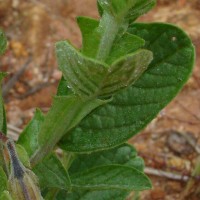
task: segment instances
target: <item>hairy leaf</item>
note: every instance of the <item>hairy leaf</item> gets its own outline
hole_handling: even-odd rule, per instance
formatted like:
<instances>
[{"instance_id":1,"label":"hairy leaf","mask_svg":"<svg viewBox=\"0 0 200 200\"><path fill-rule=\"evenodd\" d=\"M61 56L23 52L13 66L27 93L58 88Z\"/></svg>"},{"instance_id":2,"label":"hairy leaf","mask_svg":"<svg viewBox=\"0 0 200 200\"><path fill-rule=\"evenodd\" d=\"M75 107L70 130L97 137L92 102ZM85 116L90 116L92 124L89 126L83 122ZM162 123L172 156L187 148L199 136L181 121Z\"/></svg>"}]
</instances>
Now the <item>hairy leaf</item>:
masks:
<instances>
[{"instance_id":1,"label":"hairy leaf","mask_svg":"<svg viewBox=\"0 0 200 200\"><path fill-rule=\"evenodd\" d=\"M152 9L152 7L154 7L156 3L156 0L98 0L99 7L101 8L100 11L100 14L103 13L104 12L108 12L114 16L118 20L124 19L124 18L132 21L136 19L140 16ZM103 11L102 13L102 10L101 9L103 9Z\"/></svg>"},{"instance_id":2,"label":"hairy leaf","mask_svg":"<svg viewBox=\"0 0 200 200\"><path fill-rule=\"evenodd\" d=\"M154 59L148 69L134 85L114 96L113 101L103 107L99 108L94 111L83 120L78 127L73 130L68 138L63 139L61 143L62 148L68 151L79 152L87 152L100 150L112 147L121 144L144 128L158 113L162 109L173 99L183 86L190 76L194 63L194 47L186 34L180 29L174 26L166 24L152 23L154 24L134 24L130 27L129 32L142 38L146 41L146 48L152 51L154 55Z\"/></svg>"},{"instance_id":3,"label":"hairy leaf","mask_svg":"<svg viewBox=\"0 0 200 200\"><path fill-rule=\"evenodd\" d=\"M80 96L90 96L94 94L98 88L98 87L101 82L107 71L108 66L96 61L83 56L76 50L66 41L62 41L58 43L57 42L56 49L59 66L59 68L63 73L64 77L68 83L68 85L75 93L76 94Z\"/></svg>"},{"instance_id":4,"label":"hairy leaf","mask_svg":"<svg viewBox=\"0 0 200 200\"><path fill-rule=\"evenodd\" d=\"M147 68L152 59L152 53L147 50L139 50L131 54L129 54L117 60L109 67L108 66L90 59L83 56L78 52L71 46L66 42L61 42L57 44L57 55L59 63L59 67L63 74L69 86L77 95L82 96L107 96L111 95L120 89L128 86L134 83L141 75Z\"/></svg>"},{"instance_id":5,"label":"hairy leaf","mask_svg":"<svg viewBox=\"0 0 200 200\"><path fill-rule=\"evenodd\" d=\"M126 88L134 83L142 74L147 68L153 57L151 52L147 50L139 50L131 54L129 54L123 57L115 62L109 67L108 72L104 78L102 82L101 86L98 93L97 91L98 96L108 96L117 92L121 89Z\"/></svg>"},{"instance_id":6,"label":"hairy leaf","mask_svg":"<svg viewBox=\"0 0 200 200\"><path fill-rule=\"evenodd\" d=\"M83 42L82 53L87 56L102 61L109 59L109 55L114 44L117 39L121 37L125 33L130 22L146 12L152 8L155 4L155 0L114 0L99 0L98 5L99 9L102 14L102 18L98 21L93 19L81 17L82 18L78 18L78 23L82 33Z\"/></svg>"},{"instance_id":7,"label":"hairy leaf","mask_svg":"<svg viewBox=\"0 0 200 200\"><path fill-rule=\"evenodd\" d=\"M139 49L143 47L145 43L145 41L143 39L136 36L132 34L126 33L121 37L116 39L113 45L109 56L106 61L106 63L111 64L116 60L120 58L121 57L134 52Z\"/></svg>"},{"instance_id":8,"label":"hairy leaf","mask_svg":"<svg viewBox=\"0 0 200 200\"><path fill-rule=\"evenodd\" d=\"M70 176L72 182L72 186L73 188L82 189L104 190L113 189L118 189L130 191L133 190L142 190L149 189L151 188L151 184L149 180L146 175L139 171L134 168L126 166L118 165L105 165L107 166L102 166L90 169L89 170L74 174L74 175Z\"/></svg>"},{"instance_id":9,"label":"hairy leaf","mask_svg":"<svg viewBox=\"0 0 200 200\"><path fill-rule=\"evenodd\" d=\"M44 116L42 112L38 109L36 109L35 113L33 118L26 127L20 135L19 139L18 140L18 144L22 145L26 150L29 156L30 158L34 152L35 152L38 147L38 136L41 125L42 124L44 120Z\"/></svg>"},{"instance_id":10,"label":"hairy leaf","mask_svg":"<svg viewBox=\"0 0 200 200\"><path fill-rule=\"evenodd\" d=\"M77 156L69 170L69 175L79 172L93 168L99 166L109 165L116 164L128 166L133 167L137 169L142 172L143 172L144 164L142 160L139 161L136 150L132 146L127 144L124 144L116 148L104 151L94 153L90 154L81 154L77 155Z\"/></svg>"},{"instance_id":11,"label":"hairy leaf","mask_svg":"<svg viewBox=\"0 0 200 200\"><path fill-rule=\"evenodd\" d=\"M39 146L44 146L48 149L52 149L52 144L56 143L55 142L55 141L59 141L62 136L79 123L82 119L83 118L94 109L99 106L105 103L106 103L106 101L98 100L92 100L82 101L79 97L72 95L68 95L70 96L58 96L54 97L54 101L52 107L48 113L45 117L45 119L41 126L38 137L38 140Z\"/></svg>"},{"instance_id":12,"label":"hairy leaf","mask_svg":"<svg viewBox=\"0 0 200 200\"><path fill-rule=\"evenodd\" d=\"M130 9L128 14L127 19L128 19L130 23L136 20L137 18L146 13L153 8L156 4L156 0L134 0L135 2L134 6Z\"/></svg>"},{"instance_id":13,"label":"hairy leaf","mask_svg":"<svg viewBox=\"0 0 200 200\"><path fill-rule=\"evenodd\" d=\"M119 147L109 150L103 151L99 153L86 154L78 155L77 156L69 170L70 177L77 173L86 172L91 169L95 169L97 167L102 167L109 166L114 164L116 165L134 167L132 168L137 169L142 172L144 167L144 163L142 159L141 158L137 156L137 152L136 151L132 146L127 144L124 144ZM124 200L127 195L131 192L129 191L125 191L120 189L116 190L115 189L107 190L99 190L95 191L91 190L73 190L72 186L72 192L68 193L64 191L61 191L59 195L58 193L57 199L62 199L60 198L66 199L66 197L70 199L76 200L89 200L93 198L97 195L96 198L101 198L106 200L115 199L121 200L122 199ZM80 175L80 179L82 178ZM87 185L87 181L85 184ZM121 178L125 178L126 180L126 177ZM73 185L73 181L72 184Z\"/></svg>"},{"instance_id":14,"label":"hairy leaf","mask_svg":"<svg viewBox=\"0 0 200 200\"><path fill-rule=\"evenodd\" d=\"M60 161L55 155L52 154L48 156L41 162L36 166L35 166L33 170L38 177L39 179L40 186L42 189L51 187L50 188L69 189L70 187L70 180L67 172Z\"/></svg>"},{"instance_id":15,"label":"hairy leaf","mask_svg":"<svg viewBox=\"0 0 200 200\"><path fill-rule=\"evenodd\" d=\"M97 31L97 27L99 26L99 21L90 18L84 17L79 17L78 16L77 21L82 33L82 47L81 52L85 55L89 57L95 57L97 53L98 47L99 44L96 42L100 36L100 32ZM110 64L117 59L129 53L131 53L135 51L144 46L145 43L144 40L134 35L127 33L124 34L124 35L117 37L113 44L111 49L110 54L106 60L106 63Z\"/></svg>"}]
</instances>

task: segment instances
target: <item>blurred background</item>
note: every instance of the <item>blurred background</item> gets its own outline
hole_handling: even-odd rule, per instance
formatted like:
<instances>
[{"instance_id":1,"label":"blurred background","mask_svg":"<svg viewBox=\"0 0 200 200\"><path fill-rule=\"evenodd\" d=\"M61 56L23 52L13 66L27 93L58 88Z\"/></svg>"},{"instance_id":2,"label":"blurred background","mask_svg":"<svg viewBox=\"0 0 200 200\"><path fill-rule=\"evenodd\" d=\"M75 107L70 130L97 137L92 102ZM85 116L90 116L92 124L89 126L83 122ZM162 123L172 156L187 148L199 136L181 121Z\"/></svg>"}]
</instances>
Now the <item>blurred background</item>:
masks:
<instances>
[{"instance_id":1,"label":"blurred background","mask_svg":"<svg viewBox=\"0 0 200 200\"><path fill-rule=\"evenodd\" d=\"M6 54L1 58L0 65L0 71L10 72L3 83L3 94L6 106L9 133L15 140L21 130L28 122L32 118L35 108L39 107L46 113L51 105L52 97L55 93L61 74L58 70L54 52L54 46L56 41L68 39L77 47L81 47L81 35L76 22L76 16L83 15L98 18L95 0L0 0L0 26L5 32L9 42ZM140 155L144 158L146 165L145 171L151 178L153 182L153 190L147 191L141 193L141 200L179 200L184 191L188 200L200 200L200 60L199 56L200 52L200 0L158 0L158 4L152 11L138 19L138 21L155 21L173 23L184 29L190 36L196 48L197 55L195 68L192 76L181 92L157 117L143 132L129 141L136 147ZM194 174L194 169L198 162L199 158L199 172Z\"/></svg>"}]
</instances>

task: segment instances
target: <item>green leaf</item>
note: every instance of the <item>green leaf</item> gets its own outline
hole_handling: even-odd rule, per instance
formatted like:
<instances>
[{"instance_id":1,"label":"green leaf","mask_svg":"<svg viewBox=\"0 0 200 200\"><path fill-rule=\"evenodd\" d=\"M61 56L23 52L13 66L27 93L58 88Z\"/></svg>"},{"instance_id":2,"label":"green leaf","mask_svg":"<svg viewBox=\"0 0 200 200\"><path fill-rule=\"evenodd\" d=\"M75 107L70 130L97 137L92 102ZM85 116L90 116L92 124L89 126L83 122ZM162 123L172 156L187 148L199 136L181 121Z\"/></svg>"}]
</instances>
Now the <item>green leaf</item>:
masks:
<instances>
[{"instance_id":1,"label":"green leaf","mask_svg":"<svg viewBox=\"0 0 200 200\"><path fill-rule=\"evenodd\" d=\"M38 136L41 125L42 124L44 120L44 116L42 112L38 109L36 109L35 113L33 118L26 127L20 135L20 136L18 140L18 144L22 145L26 150L29 156L30 157L31 157L38 147Z\"/></svg>"},{"instance_id":2,"label":"green leaf","mask_svg":"<svg viewBox=\"0 0 200 200\"><path fill-rule=\"evenodd\" d=\"M82 33L82 47L81 52L86 56L94 58L96 56L98 49L98 42L97 42L100 36L100 32L97 31L97 27L99 26L99 21L90 18L84 17L79 17L78 16L77 21ZM116 60L125 55L133 52L144 46L145 42L144 40L138 37L128 33L125 33L124 35L117 37L113 44L109 55L105 62L108 64L112 64L112 62Z\"/></svg>"},{"instance_id":3,"label":"green leaf","mask_svg":"<svg viewBox=\"0 0 200 200\"><path fill-rule=\"evenodd\" d=\"M0 200L13 200L9 192L7 191L2 191L4 192L0 193Z\"/></svg>"},{"instance_id":4,"label":"green leaf","mask_svg":"<svg viewBox=\"0 0 200 200\"><path fill-rule=\"evenodd\" d=\"M116 18L119 20L123 19L124 18L132 21L150 10L155 6L156 2L156 0L98 0L99 6L102 10L99 11L101 11L100 15L101 14L103 9L104 12L108 12L111 14Z\"/></svg>"},{"instance_id":5,"label":"green leaf","mask_svg":"<svg viewBox=\"0 0 200 200\"><path fill-rule=\"evenodd\" d=\"M110 190L96 191L84 190L80 190L75 192L69 193L66 191L62 191L57 195L56 200L95 200L93 199L98 200L124 200L127 196L129 192L123 191L121 191L117 189L115 190Z\"/></svg>"},{"instance_id":6,"label":"green leaf","mask_svg":"<svg viewBox=\"0 0 200 200\"><path fill-rule=\"evenodd\" d=\"M108 66L107 66L102 63L96 61L83 56L76 50L66 41L62 41L57 43L56 48L57 56L59 65L59 69L63 72L63 75L65 79L68 83L68 87L72 88L72 89L75 93L76 94L80 96L90 96L94 94L98 88L98 87L101 82L107 71Z\"/></svg>"},{"instance_id":7,"label":"green leaf","mask_svg":"<svg viewBox=\"0 0 200 200\"><path fill-rule=\"evenodd\" d=\"M5 135L7 131L6 119L5 110L3 103L2 92L1 85L2 79L7 75L4 73L0 72L0 131L2 131Z\"/></svg>"},{"instance_id":8,"label":"green leaf","mask_svg":"<svg viewBox=\"0 0 200 200\"><path fill-rule=\"evenodd\" d=\"M68 96L66 95L71 94L71 92L69 88L68 87L67 82L63 76L62 77L59 83L57 91L57 96Z\"/></svg>"},{"instance_id":9,"label":"green leaf","mask_svg":"<svg viewBox=\"0 0 200 200\"><path fill-rule=\"evenodd\" d=\"M33 172L38 176L39 180L40 186L42 189L47 188L54 188L65 189L65 190L70 188L70 181L69 176L67 172L60 161L55 155L51 154L52 155L47 156L44 160L34 167Z\"/></svg>"},{"instance_id":10,"label":"green leaf","mask_svg":"<svg viewBox=\"0 0 200 200\"><path fill-rule=\"evenodd\" d=\"M0 30L0 55L1 55L5 52L7 45L7 41L4 33Z\"/></svg>"},{"instance_id":11,"label":"green leaf","mask_svg":"<svg viewBox=\"0 0 200 200\"><path fill-rule=\"evenodd\" d=\"M0 167L0 194L5 190L7 189L7 180L8 182L7 177L2 167Z\"/></svg>"},{"instance_id":12,"label":"green leaf","mask_svg":"<svg viewBox=\"0 0 200 200\"><path fill-rule=\"evenodd\" d=\"M104 78L100 86L99 92L97 94L99 93L99 96L108 96L117 92L121 89L126 88L134 83L142 74L147 68L150 62L152 61L153 57L152 53L150 51L146 50L142 49L144 50L139 50L131 54L129 54L116 61L112 64L108 70L108 72Z\"/></svg>"},{"instance_id":13,"label":"green leaf","mask_svg":"<svg viewBox=\"0 0 200 200\"><path fill-rule=\"evenodd\" d=\"M106 63L111 64L116 60L120 58L121 57L134 52L139 49L143 47L145 43L146 42L142 39L132 34L126 33L121 37L116 39L113 45L109 56L106 61Z\"/></svg>"},{"instance_id":14,"label":"green leaf","mask_svg":"<svg viewBox=\"0 0 200 200\"><path fill-rule=\"evenodd\" d=\"M48 113L45 117L45 119L41 126L38 137L38 142L40 147L44 147L46 148L41 150L41 154L45 153L44 154L54 147L55 146L51 144L56 144L64 134L66 134L69 130L73 128L89 113L94 109L99 106L106 103L108 101L97 100L99 99L93 100L82 101L79 97L71 95L67 95L69 96L58 96L54 97L54 101L52 107Z\"/></svg>"},{"instance_id":15,"label":"green leaf","mask_svg":"<svg viewBox=\"0 0 200 200\"><path fill-rule=\"evenodd\" d=\"M61 145L65 150L75 152L90 152L110 148L123 143L140 131L157 115L159 111L165 107L178 93L190 76L194 63L194 47L188 36L180 29L174 26L166 24L152 23L154 24L133 24L129 31L129 32L142 38L146 41L146 48L152 51L154 55L154 59L148 69L134 85L114 96L113 101L106 105L95 110L82 121L77 128L72 131L68 138L63 138Z\"/></svg>"},{"instance_id":16,"label":"green leaf","mask_svg":"<svg viewBox=\"0 0 200 200\"><path fill-rule=\"evenodd\" d=\"M69 87L79 96L107 96L111 95L117 91L134 83L147 68L152 59L152 53L147 50L139 50L131 54L129 54L121 58L116 61L109 67L93 60L83 56L72 47L66 42L59 42L57 45L57 55L59 63L59 67L68 83ZM114 51L118 54L120 52Z\"/></svg>"},{"instance_id":17,"label":"green leaf","mask_svg":"<svg viewBox=\"0 0 200 200\"><path fill-rule=\"evenodd\" d=\"M28 168L31 168L30 162L28 154L23 146L22 146L18 144L16 144L16 149L17 153L19 156L19 158L23 165Z\"/></svg>"},{"instance_id":18,"label":"green leaf","mask_svg":"<svg viewBox=\"0 0 200 200\"><path fill-rule=\"evenodd\" d=\"M77 174L88 173L92 170L103 168L107 166L111 167L110 172L108 173L112 173L112 165L121 167L125 166L130 167L136 169L141 172L143 172L144 164L142 159L137 156L137 152L132 146L127 144L124 144L119 147L109 150L96 153L88 154L81 154L77 156L69 170L69 175L72 176ZM66 195L70 199L76 200L81 199L88 200L94 198L94 195L97 195L96 198L103 199L107 200L114 199L124 200L127 195L131 192L129 191L125 191L119 188L118 190L110 189L110 185L106 185L106 190L100 190L103 183L102 181L97 187L98 191L93 191L93 186L87 190L82 190L83 188L77 190L77 188L73 189L73 178L72 179L72 193L67 194L62 190L56 199L60 199ZM124 178L122 175L120 181L122 182L123 178L125 180L127 179L126 175ZM85 178L80 175L79 177L80 179ZM131 171L129 178L133 175ZM90 178L96 180L96 175L95 178ZM148 180L144 179L149 183ZM105 185L108 183L106 181ZM87 185L87 181L85 184ZM143 179L138 178L141 180ZM104 173L101 174L104 175ZM143 178L143 173L142 176Z\"/></svg>"},{"instance_id":19,"label":"green leaf","mask_svg":"<svg viewBox=\"0 0 200 200\"><path fill-rule=\"evenodd\" d=\"M102 15L100 21L88 18L84 18L82 17L77 20L82 33L83 42L82 53L87 56L92 58L96 58L97 60L104 61L108 59L113 45L116 39L121 37L126 31L130 22L151 9L155 4L155 0L98 0L98 7Z\"/></svg>"},{"instance_id":20,"label":"green leaf","mask_svg":"<svg viewBox=\"0 0 200 200\"><path fill-rule=\"evenodd\" d=\"M113 189L118 189L130 191L133 190L142 190L149 189L151 188L151 184L148 178L141 172L131 167L119 165L105 165L107 166L102 166L94 168L93 168L89 170L74 174L74 175L70 176L73 188L82 189L104 190Z\"/></svg>"},{"instance_id":21,"label":"green leaf","mask_svg":"<svg viewBox=\"0 0 200 200\"><path fill-rule=\"evenodd\" d=\"M82 35L82 47L81 52L85 55L92 58L95 58L98 51L98 47L99 45L98 41L101 36L101 32L98 31L99 21L98 21L95 19L84 17L78 17L77 20L77 22L81 31Z\"/></svg>"},{"instance_id":22,"label":"green leaf","mask_svg":"<svg viewBox=\"0 0 200 200\"><path fill-rule=\"evenodd\" d=\"M143 160L139 161L136 150L132 146L127 144L124 144L116 148L104 151L94 153L90 154L79 154L73 162L69 170L70 175L75 173L80 172L96 167L115 164L123 165L136 168L137 169L142 172L143 172L144 164Z\"/></svg>"},{"instance_id":23,"label":"green leaf","mask_svg":"<svg viewBox=\"0 0 200 200\"><path fill-rule=\"evenodd\" d=\"M134 6L130 9L128 15L127 14L127 19L131 22L135 21L136 19L149 11L156 5L156 0L134 0L135 2Z\"/></svg>"}]
</instances>

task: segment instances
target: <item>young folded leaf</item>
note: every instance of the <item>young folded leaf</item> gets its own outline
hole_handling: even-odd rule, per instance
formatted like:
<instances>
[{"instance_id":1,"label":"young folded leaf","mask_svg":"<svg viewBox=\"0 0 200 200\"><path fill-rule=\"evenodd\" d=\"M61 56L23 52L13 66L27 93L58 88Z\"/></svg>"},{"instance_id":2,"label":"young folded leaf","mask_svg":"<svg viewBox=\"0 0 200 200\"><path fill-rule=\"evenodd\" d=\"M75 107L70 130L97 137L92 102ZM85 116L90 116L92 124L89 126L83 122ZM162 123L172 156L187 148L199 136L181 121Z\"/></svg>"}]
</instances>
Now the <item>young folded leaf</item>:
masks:
<instances>
[{"instance_id":1,"label":"young folded leaf","mask_svg":"<svg viewBox=\"0 0 200 200\"><path fill-rule=\"evenodd\" d=\"M102 15L104 12L108 12L112 15L117 19L119 20L123 19L132 21L150 10L155 6L156 2L156 0L115 0L98 0L98 3L102 10Z\"/></svg>"},{"instance_id":2,"label":"young folded leaf","mask_svg":"<svg viewBox=\"0 0 200 200\"><path fill-rule=\"evenodd\" d=\"M60 70L63 72L63 75L68 83L68 85L75 93L81 97L85 96L86 97L94 98L102 96L110 96L121 89L131 85L136 81L147 68L153 57L151 52L147 50L139 50L131 54L129 54L117 60L110 66L107 65L86 57L82 55L70 45L65 41L57 43L57 56Z\"/></svg>"}]
</instances>

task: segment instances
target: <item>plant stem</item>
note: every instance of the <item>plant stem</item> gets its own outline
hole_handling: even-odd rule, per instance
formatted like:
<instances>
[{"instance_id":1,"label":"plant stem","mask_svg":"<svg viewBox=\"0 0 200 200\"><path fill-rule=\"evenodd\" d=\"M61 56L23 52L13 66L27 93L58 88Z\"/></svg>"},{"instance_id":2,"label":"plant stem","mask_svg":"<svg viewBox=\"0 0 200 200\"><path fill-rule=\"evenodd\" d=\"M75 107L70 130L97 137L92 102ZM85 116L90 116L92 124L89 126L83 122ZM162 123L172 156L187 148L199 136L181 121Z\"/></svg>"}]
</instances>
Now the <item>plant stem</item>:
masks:
<instances>
[{"instance_id":1,"label":"plant stem","mask_svg":"<svg viewBox=\"0 0 200 200\"><path fill-rule=\"evenodd\" d=\"M102 32L103 30L103 34L102 37L100 41L99 47L96 58L101 61L105 61L105 60L109 54L112 47L114 41L119 30L119 23L117 23L116 19L111 15L107 13L105 13L102 18L99 25L99 30L97 31Z\"/></svg>"},{"instance_id":2,"label":"plant stem","mask_svg":"<svg viewBox=\"0 0 200 200\"><path fill-rule=\"evenodd\" d=\"M53 150L55 146L64 135L67 135L71 129L78 125L81 120L94 109L99 106L107 102L108 101L97 100L99 99L84 100L72 95L73 96L56 97L52 107L46 116L41 128L39 132L38 139L39 146L37 150L33 156L31 158L31 165L33 166L35 165Z\"/></svg>"},{"instance_id":3,"label":"plant stem","mask_svg":"<svg viewBox=\"0 0 200 200\"><path fill-rule=\"evenodd\" d=\"M39 135L39 148L31 158L31 162L32 166L36 165L36 164L52 151L54 147L64 135L66 135L73 128L78 125L81 120L94 109L104 103L95 97L91 100L85 100L75 99L70 102L62 102L63 104L59 102L56 106L54 103L52 108L45 118L45 121L42 126ZM99 47L96 58L101 61L105 61L108 56L110 52L114 41L118 33L121 23L115 19L111 14L105 13L102 17L98 30L101 34L101 37ZM56 118L55 116L59 116ZM103 102L106 103L106 101Z\"/></svg>"}]
</instances>

